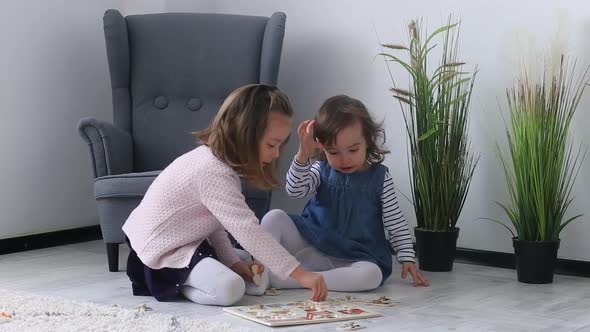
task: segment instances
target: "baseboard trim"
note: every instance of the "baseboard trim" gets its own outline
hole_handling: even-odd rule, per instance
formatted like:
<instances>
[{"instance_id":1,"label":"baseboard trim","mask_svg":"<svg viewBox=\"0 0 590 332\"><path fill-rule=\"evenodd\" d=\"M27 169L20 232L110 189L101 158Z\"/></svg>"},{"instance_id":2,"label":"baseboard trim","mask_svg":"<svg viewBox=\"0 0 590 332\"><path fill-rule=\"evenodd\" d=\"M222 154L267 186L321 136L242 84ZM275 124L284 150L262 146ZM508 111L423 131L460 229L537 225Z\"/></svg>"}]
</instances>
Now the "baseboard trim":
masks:
<instances>
[{"instance_id":1,"label":"baseboard trim","mask_svg":"<svg viewBox=\"0 0 590 332\"><path fill-rule=\"evenodd\" d=\"M515 258L513 253L508 253L462 248L457 248L456 252L455 261L457 262L480 265L494 267L515 269ZM586 261L563 259L558 259L555 274L583 277L590 277L590 262Z\"/></svg>"},{"instance_id":2,"label":"baseboard trim","mask_svg":"<svg viewBox=\"0 0 590 332\"><path fill-rule=\"evenodd\" d=\"M94 225L85 227L32 235L13 238L0 239L0 255L38 249L90 241L102 239L102 235L100 225Z\"/></svg>"},{"instance_id":3,"label":"baseboard trim","mask_svg":"<svg viewBox=\"0 0 590 332\"><path fill-rule=\"evenodd\" d=\"M94 225L85 227L19 237L4 239L0 239L0 255L45 248L70 244L98 240L102 239L102 235L100 225ZM515 259L513 253L508 253L482 250L465 248L458 247L456 251L455 262L503 268L515 269ZM590 277L590 262L584 261L565 259L558 259L555 274L583 277Z\"/></svg>"}]
</instances>

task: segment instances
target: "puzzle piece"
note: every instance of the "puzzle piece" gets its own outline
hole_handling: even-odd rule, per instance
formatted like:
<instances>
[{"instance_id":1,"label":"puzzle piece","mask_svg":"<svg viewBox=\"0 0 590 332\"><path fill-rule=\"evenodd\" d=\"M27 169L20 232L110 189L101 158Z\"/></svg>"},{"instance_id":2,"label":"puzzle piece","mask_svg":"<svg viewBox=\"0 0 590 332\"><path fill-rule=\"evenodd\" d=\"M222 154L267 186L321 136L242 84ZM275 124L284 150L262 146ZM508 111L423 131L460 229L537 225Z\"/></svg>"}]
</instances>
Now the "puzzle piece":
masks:
<instances>
[{"instance_id":1,"label":"puzzle piece","mask_svg":"<svg viewBox=\"0 0 590 332\"><path fill-rule=\"evenodd\" d=\"M264 305L262 304L258 304L251 306L247 309L252 310L256 310L260 311L260 310L264 309Z\"/></svg>"},{"instance_id":2,"label":"puzzle piece","mask_svg":"<svg viewBox=\"0 0 590 332\"><path fill-rule=\"evenodd\" d=\"M9 318L7 319L13 318L13 315L10 314L6 312L0 312L0 317Z\"/></svg>"},{"instance_id":3,"label":"puzzle piece","mask_svg":"<svg viewBox=\"0 0 590 332\"><path fill-rule=\"evenodd\" d=\"M258 286L260 286L262 282L262 278L260 274L259 273L259 266L257 265L252 265L251 268L251 270L253 273L254 274L252 278L254 284L255 284Z\"/></svg>"},{"instance_id":4,"label":"puzzle piece","mask_svg":"<svg viewBox=\"0 0 590 332\"><path fill-rule=\"evenodd\" d=\"M133 307L133 309L139 311L137 312L142 311L150 311L153 309L149 307L144 303L136 307Z\"/></svg>"},{"instance_id":5,"label":"puzzle piece","mask_svg":"<svg viewBox=\"0 0 590 332\"><path fill-rule=\"evenodd\" d=\"M389 297L383 296L382 296L375 299L366 301L366 304L376 306L382 306L387 307L394 306L394 304Z\"/></svg>"},{"instance_id":6,"label":"puzzle piece","mask_svg":"<svg viewBox=\"0 0 590 332\"><path fill-rule=\"evenodd\" d=\"M276 296L281 294L281 291L275 288L271 288L267 290L266 290L264 294L264 295L269 296Z\"/></svg>"},{"instance_id":7,"label":"puzzle piece","mask_svg":"<svg viewBox=\"0 0 590 332\"><path fill-rule=\"evenodd\" d=\"M346 323L338 328L338 330L345 331L353 331L362 329L366 328L366 326L360 325L353 322L348 322L350 323Z\"/></svg>"}]
</instances>

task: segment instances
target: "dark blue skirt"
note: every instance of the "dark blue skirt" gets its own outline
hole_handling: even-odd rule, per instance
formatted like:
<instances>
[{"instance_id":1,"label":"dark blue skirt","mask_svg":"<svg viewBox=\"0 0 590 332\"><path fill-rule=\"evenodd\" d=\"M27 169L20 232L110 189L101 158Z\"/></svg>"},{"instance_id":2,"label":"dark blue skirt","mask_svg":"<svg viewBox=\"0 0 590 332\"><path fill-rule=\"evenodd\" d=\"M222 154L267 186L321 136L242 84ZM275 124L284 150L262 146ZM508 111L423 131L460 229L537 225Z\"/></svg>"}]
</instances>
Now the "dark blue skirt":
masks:
<instances>
[{"instance_id":1,"label":"dark blue skirt","mask_svg":"<svg viewBox=\"0 0 590 332\"><path fill-rule=\"evenodd\" d=\"M130 248L130 252L127 263L127 274L132 284L133 295L140 296L152 296L159 301L171 301L181 298L181 289L191 271L198 262L207 257L217 258L214 250L205 239L196 250L190 262L188 267L179 269L171 268L153 269L143 264L127 240Z\"/></svg>"}]
</instances>

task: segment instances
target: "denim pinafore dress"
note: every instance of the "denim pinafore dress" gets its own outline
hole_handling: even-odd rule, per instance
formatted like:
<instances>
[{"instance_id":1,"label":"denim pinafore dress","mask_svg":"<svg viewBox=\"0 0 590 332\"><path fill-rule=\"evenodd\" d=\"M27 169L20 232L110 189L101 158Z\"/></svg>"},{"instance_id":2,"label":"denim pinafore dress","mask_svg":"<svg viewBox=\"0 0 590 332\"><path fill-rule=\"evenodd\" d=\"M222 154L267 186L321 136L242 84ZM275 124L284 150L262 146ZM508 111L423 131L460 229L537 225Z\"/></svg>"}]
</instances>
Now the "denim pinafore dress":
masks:
<instances>
[{"instance_id":1,"label":"denim pinafore dress","mask_svg":"<svg viewBox=\"0 0 590 332\"><path fill-rule=\"evenodd\" d=\"M290 215L302 236L308 242L326 255L344 260L374 262L381 269L384 281L392 274L392 252L385 236L382 214L382 195L385 175L387 168L380 164L372 165L368 169L349 174L340 172L332 168L327 162L323 161L320 168L320 183L315 195L306 205L301 216L295 215Z\"/></svg>"}]
</instances>

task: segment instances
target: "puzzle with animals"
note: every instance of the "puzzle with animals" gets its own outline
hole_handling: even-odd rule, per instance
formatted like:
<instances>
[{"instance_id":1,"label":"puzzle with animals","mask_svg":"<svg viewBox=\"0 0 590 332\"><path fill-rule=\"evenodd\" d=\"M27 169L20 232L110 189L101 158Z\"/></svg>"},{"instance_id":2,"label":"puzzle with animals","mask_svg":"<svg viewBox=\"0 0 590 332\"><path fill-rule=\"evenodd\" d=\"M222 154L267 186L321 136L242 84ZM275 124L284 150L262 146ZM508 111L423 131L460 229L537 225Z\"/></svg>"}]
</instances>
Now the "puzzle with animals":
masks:
<instances>
[{"instance_id":1,"label":"puzzle with animals","mask_svg":"<svg viewBox=\"0 0 590 332\"><path fill-rule=\"evenodd\" d=\"M348 320L355 320L380 316L382 314L367 309L365 305L387 306L391 305L390 300L385 297L381 297L374 300L362 300L347 296L346 297L329 299L322 302L316 302L308 300L285 303L265 304L224 308L223 310L227 312L258 323L269 326L278 326L299 325L332 322Z\"/></svg>"}]
</instances>

